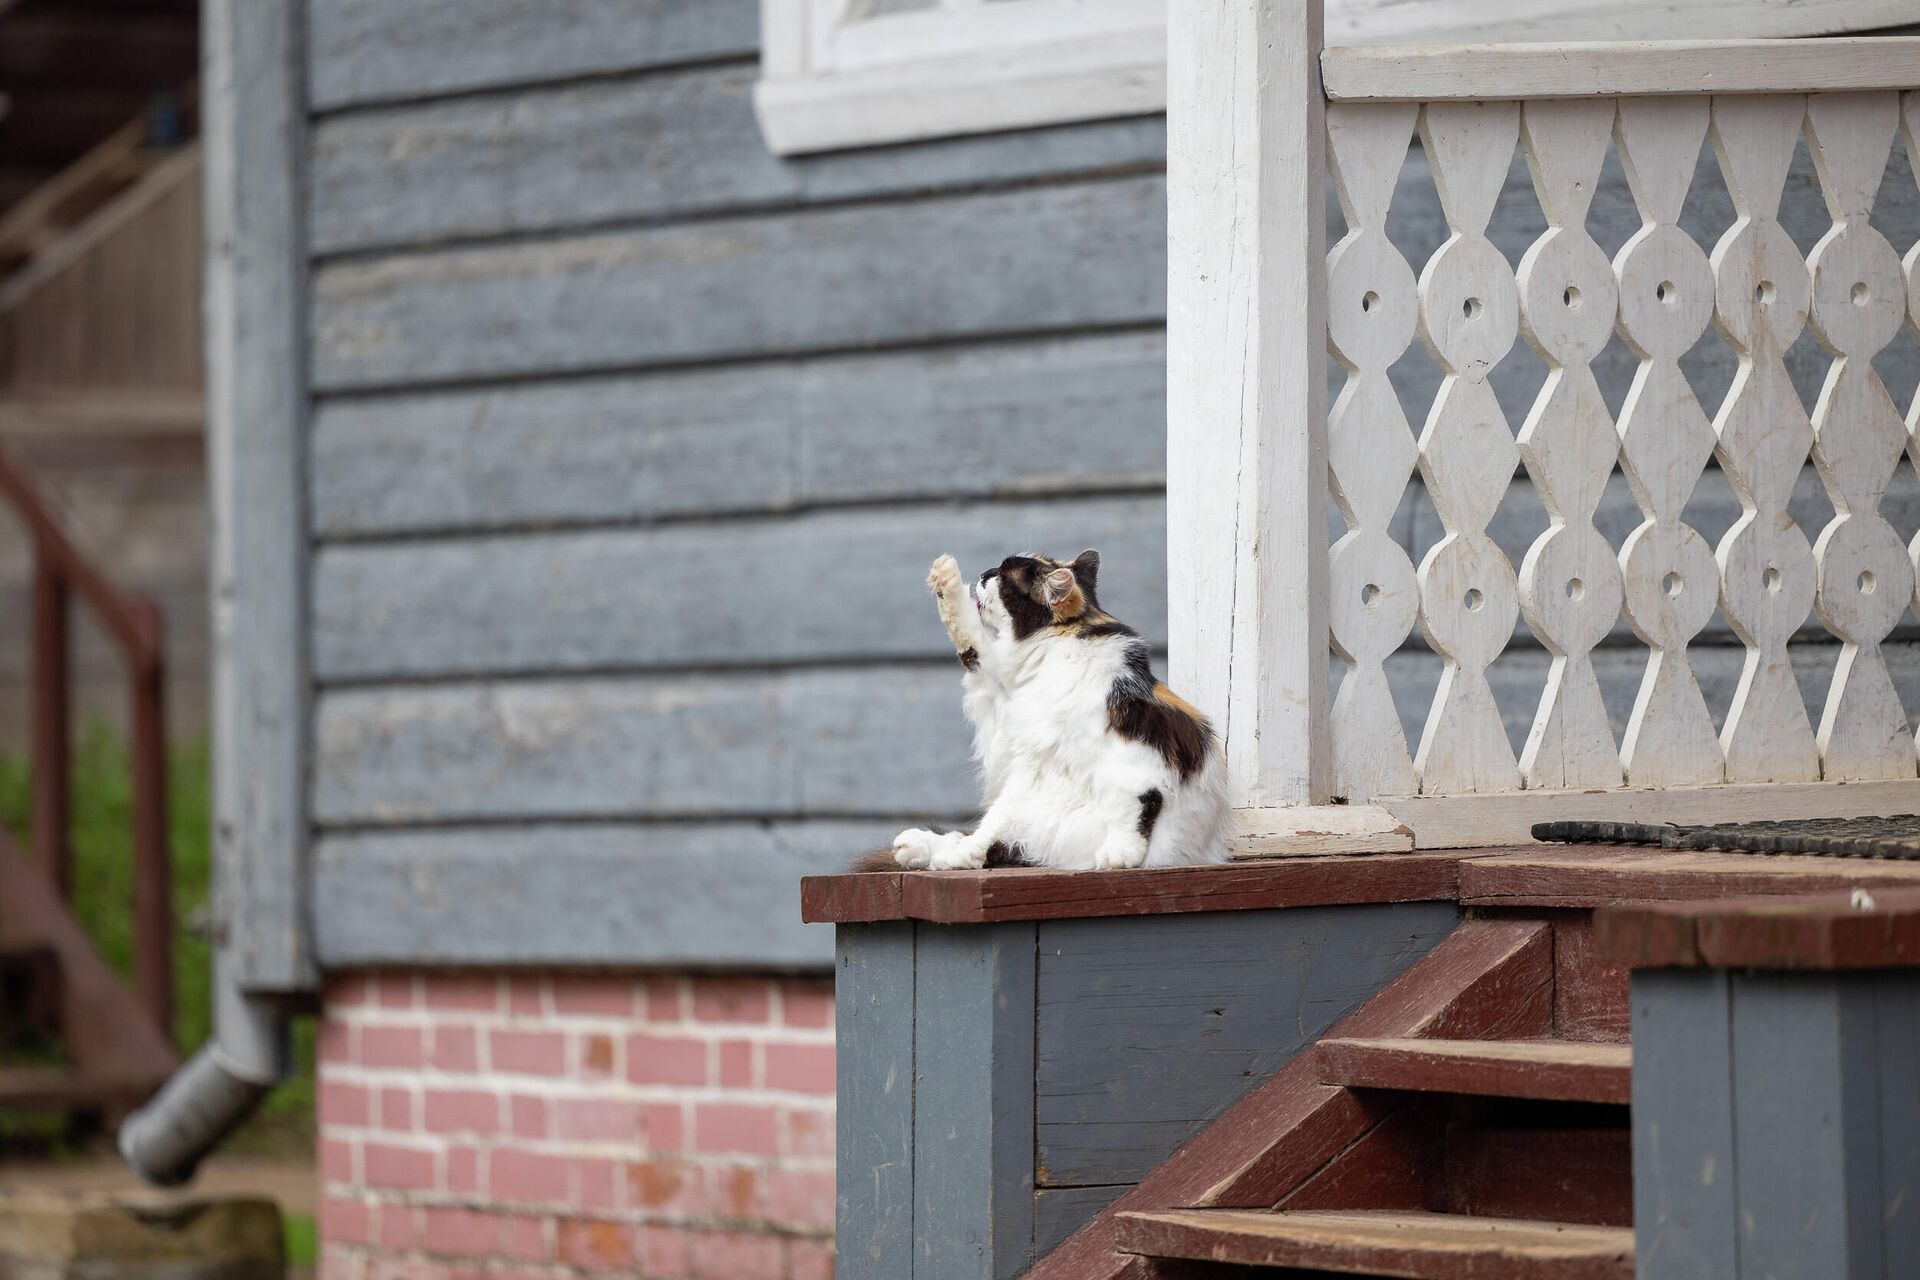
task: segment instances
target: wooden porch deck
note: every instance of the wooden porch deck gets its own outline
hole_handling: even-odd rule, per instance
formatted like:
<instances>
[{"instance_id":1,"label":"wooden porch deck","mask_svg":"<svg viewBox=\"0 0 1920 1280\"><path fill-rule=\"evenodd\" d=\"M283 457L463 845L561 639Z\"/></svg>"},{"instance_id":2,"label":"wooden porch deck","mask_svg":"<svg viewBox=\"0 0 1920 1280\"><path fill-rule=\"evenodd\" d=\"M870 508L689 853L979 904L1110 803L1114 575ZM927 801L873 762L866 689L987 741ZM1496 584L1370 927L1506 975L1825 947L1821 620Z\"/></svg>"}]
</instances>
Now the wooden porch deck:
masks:
<instances>
[{"instance_id":1,"label":"wooden porch deck","mask_svg":"<svg viewBox=\"0 0 1920 1280\"><path fill-rule=\"evenodd\" d=\"M1436 852L1243 860L1220 866L1155 868L1106 872L1066 872L1021 868L960 872L878 872L806 877L802 884L802 915L808 923L864 923L907 919L955 924L1426 901L1454 901L1464 907L1593 908L1634 901L1707 899L1864 888L1920 888L1920 862L1875 861L1821 856L1678 852L1604 845L1530 846Z\"/></svg>"}]
</instances>

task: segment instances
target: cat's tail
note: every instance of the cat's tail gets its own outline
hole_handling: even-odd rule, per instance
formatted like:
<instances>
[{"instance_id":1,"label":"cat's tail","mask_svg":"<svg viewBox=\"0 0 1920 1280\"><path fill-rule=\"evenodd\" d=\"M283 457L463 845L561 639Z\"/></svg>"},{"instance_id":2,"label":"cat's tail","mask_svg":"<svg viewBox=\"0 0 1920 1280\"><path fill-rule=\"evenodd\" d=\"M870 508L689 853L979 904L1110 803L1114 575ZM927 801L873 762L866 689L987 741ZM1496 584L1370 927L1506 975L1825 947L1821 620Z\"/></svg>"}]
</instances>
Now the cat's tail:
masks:
<instances>
[{"instance_id":1,"label":"cat's tail","mask_svg":"<svg viewBox=\"0 0 1920 1280\"><path fill-rule=\"evenodd\" d=\"M888 871L897 871L901 869L891 848L861 854L846 870L850 873L864 873Z\"/></svg>"}]
</instances>

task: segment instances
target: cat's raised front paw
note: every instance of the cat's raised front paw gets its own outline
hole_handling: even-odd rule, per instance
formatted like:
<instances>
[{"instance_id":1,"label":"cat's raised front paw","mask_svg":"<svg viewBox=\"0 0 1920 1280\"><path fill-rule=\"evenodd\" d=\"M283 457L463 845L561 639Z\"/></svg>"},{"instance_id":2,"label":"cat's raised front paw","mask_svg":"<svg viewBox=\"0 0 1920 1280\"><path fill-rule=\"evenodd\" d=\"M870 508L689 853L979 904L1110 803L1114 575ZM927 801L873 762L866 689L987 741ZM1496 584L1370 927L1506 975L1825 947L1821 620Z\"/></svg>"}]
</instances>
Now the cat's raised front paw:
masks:
<instances>
[{"instance_id":1,"label":"cat's raised front paw","mask_svg":"<svg viewBox=\"0 0 1920 1280\"><path fill-rule=\"evenodd\" d=\"M962 580L958 564L952 555L941 555L933 564L927 578L928 584L935 594L941 596L949 596L962 590Z\"/></svg>"},{"instance_id":2,"label":"cat's raised front paw","mask_svg":"<svg viewBox=\"0 0 1920 1280\"><path fill-rule=\"evenodd\" d=\"M1131 869L1144 865L1148 851L1148 841L1136 835L1130 834L1124 837L1110 837L1096 850L1093 861L1093 869L1098 870Z\"/></svg>"},{"instance_id":3,"label":"cat's raised front paw","mask_svg":"<svg viewBox=\"0 0 1920 1280\"><path fill-rule=\"evenodd\" d=\"M925 869L930 865L934 852L942 838L936 833L921 829L907 829L899 833L891 844L895 860L901 867L909 869Z\"/></svg>"}]
</instances>

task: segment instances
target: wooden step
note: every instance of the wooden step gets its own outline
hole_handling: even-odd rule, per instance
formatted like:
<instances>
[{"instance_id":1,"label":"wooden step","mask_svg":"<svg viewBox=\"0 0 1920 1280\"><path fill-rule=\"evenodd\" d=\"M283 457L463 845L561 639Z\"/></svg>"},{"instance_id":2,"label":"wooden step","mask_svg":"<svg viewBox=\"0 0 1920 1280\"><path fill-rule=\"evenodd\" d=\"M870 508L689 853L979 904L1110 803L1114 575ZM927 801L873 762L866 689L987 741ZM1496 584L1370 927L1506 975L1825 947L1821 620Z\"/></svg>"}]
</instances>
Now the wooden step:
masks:
<instances>
[{"instance_id":1,"label":"wooden step","mask_svg":"<svg viewBox=\"0 0 1920 1280\"><path fill-rule=\"evenodd\" d=\"M1322 1083L1351 1087L1625 1105L1630 1102L1631 1052L1629 1045L1551 1040L1478 1040L1333 1038L1321 1041L1315 1049Z\"/></svg>"},{"instance_id":2,"label":"wooden step","mask_svg":"<svg viewBox=\"0 0 1920 1280\"><path fill-rule=\"evenodd\" d=\"M1202 1210L1172 1210L1117 1214L1122 1250L1155 1258L1188 1259L1253 1266L1301 1268L1415 1280L1632 1280L1634 1236L1630 1228L1589 1226L1528 1220L1490 1219L1421 1212Z\"/></svg>"}]
</instances>

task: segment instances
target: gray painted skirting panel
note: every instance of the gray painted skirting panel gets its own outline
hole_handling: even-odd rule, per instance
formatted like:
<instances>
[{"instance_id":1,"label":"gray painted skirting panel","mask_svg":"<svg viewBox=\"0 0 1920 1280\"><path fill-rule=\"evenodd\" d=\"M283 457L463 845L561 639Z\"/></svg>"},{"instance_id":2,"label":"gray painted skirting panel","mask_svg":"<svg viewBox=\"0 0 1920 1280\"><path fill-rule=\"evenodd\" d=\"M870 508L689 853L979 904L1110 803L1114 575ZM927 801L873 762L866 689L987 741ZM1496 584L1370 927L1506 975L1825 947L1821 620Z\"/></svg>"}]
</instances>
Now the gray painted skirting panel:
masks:
<instances>
[{"instance_id":1,"label":"gray painted skirting panel","mask_svg":"<svg viewBox=\"0 0 1920 1280\"><path fill-rule=\"evenodd\" d=\"M1638 1267L1644 1275L1675 1280L1718 1280L1739 1275L1730 1027L1730 982L1726 972L1638 971L1632 977L1633 1100L1633 1187ZM1687 1089L1671 1087L1683 1079L1700 1087Z\"/></svg>"},{"instance_id":2,"label":"gray painted skirting panel","mask_svg":"<svg viewBox=\"0 0 1920 1280\"><path fill-rule=\"evenodd\" d=\"M312 518L320 538L655 519L720 513L767 512L817 504L984 496L1158 485L1164 480L1164 341L1157 331L767 363L722 369L321 401L311 428Z\"/></svg>"},{"instance_id":3,"label":"gray painted skirting panel","mask_svg":"<svg viewBox=\"0 0 1920 1280\"><path fill-rule=\"evenodd\" d=\"M916 924L906 921L838 927L836 950L836 1046L837 1098L836 1221L841 1225L835 1262L836 1280L900 1280L913 1274Z\"/></svg>"},{"instance_id":4,"label":"gray painted skirting panel","mask_svg":"<svg viewBox=\"0 0 1920 1280\"><path fill-rule=\"evenodd\" d=\"M1640 1274L1675 1278L1886 1280L1920 1274L1920 1083L1913 1055L1920 1042L1920 972L1888 970L1814 973L1686 971L1635 973L1633 991L1635 1218Z\"/></svg>"},{"instance_id":5,"label":"gray painted skirting panel","mask_svg":"<svg viewBox=\"0 0 1920 1280\"><path fill-rule=\"evenodd\" d=\"M314 816L323 825L352 825L555 818L965 814L978 800L955 667L945 660L925 664L833 667L725 674L606 676L336 689L318 700ZM1549 668L1545 650L1506 653L1488 674L1514 744L1523 742ZM1435 655L1405 651L1389 660L1388 671L1409 739L1416 742L1441 671ZM1596 650L1595 665L1616 735L1622 732L1647 660L1644 649ZM1719 717L1730 702L1746 651L1736 647L1701 647L1689 654L1710 708ZM1810 707L1821 706L1839 649L1825 645L1797 647L1793 664ZM1920 714L1920 646L1904 642L1884 650L1909 716Z\"/></svg>"},{"instance_id":6,"label":"gray painted skirting panel","mask_svg":"<svg viewBox=\"0 0 1920 1280\"><path fill-rule=\"evenodd\" d=\"M390 99L404 99L748 54L758 49L759 10L754 0L310 0L309 80L311 105L321 110Z\"/></svg>"},{"instance_id":7,"label":"gray painted skirting panel","mask_svg":"<svg viewBox=\"0 0 1920 1280\"><path fill-rule=\"evenodd\" d=\"M769 152L750 103L759 64L750 62L363 112L323 120L314 136L311 245L319 255L619 222L664 221L756 209L994 185L1079 174L1159 169L1164 162L1164 123L1158 116L784 159Z\"/></svg>"},{"instance_id":8,"label":"gray painted skirting panel","mask_svg":"<svg viewBox=\"0 0 1920 1280\"><path fill-rule=\"evenodd\" d=\"M549 964L565 965L825 967L832 958L832 929L800 923L799 878L843 870L860 851L886 846L899 825L896 821L815 821L748 823L529 826L332 835L318 840L314 858L315 946L324 966Z\"/></svg>"},{"instance_id":9,"label":"gray painted skirting panel","mask_svg":"<svg viewBox=\"0 0 1920 1280\"><path fill-rule=\"evenodd\" d=\"M1156 496L1069 502L1043 500L827 512L788 519L684 524L651 529L335 547L320 553L314 567L315 668L321 681L461 672L487 673L816 661L854 654L875 658L936 658L953 653L925 589L926 568L940 553L954 553L970 576L1014 553L1037 549L1067 557L1090 545L1103 551L1102 602L1162 648L1165 642L1164 500Z\"/></svg>"},{"instance_id":10,"label":"gray painted skirting panel","mask_svg":"<svg viewBox=\"0 0 1920 1280\"><path fill-rule=\"evenodd\" d=\"M916 925L914 1013L914 1280L1008 1280L1025 1267L1033 1234L1036 924L1025 921L987 926Z\"/></svg>"},{"instance_id":11,"label":"gray painted skirting panel","mask_svg":"<svg viewBox=\"0 0 1920 1280\"><path fill-rule=\"evenodd\" d=\"M1046 922L1041 925L1037 1007L1036 1145L1040 1182L1051 1187L1136 1182L1177 1146L1444 937L1458 920L1452 903L1145 917L1119 928L1104 920Z\"/></svg>"},{"instance_id":12,"label":"gray painted skirting panel","mask_svg":"<svg viewBox=\"0 0 1920 1280\"><path fill-rule=\"evenodd\" d=\"M886 205L850 207L335 264L316 271L312 334L314 387L323 390L695 361L1156 321L1164 316L1165 181L1150 176Z\"/></svg>"},{"instance_id":13,"label":"gray painted skirting panel","mask_svg":"<svg viewBox=\"0 0 1920 1280\"><path fill-rule=\"evenodd\" d=\"M1131 1187L1126 1185L1043 1188L1034 1193L1034 1256L1042 1258Z\"/></svg>"}]
</instances>

